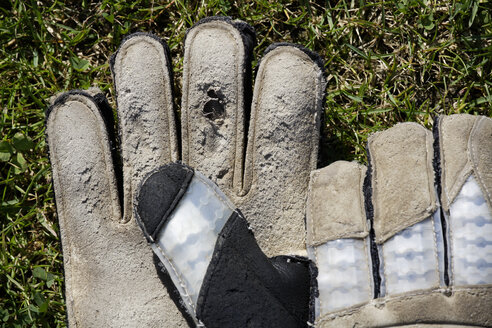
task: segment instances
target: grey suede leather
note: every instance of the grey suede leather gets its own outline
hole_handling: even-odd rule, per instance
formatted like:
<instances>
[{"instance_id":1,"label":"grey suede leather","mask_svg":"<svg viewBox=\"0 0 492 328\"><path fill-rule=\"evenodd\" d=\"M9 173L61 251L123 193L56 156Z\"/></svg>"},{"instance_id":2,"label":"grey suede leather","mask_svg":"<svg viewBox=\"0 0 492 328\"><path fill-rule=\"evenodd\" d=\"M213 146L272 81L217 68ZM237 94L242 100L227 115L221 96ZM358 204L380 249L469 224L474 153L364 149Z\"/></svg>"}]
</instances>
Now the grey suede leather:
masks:
<instances>
[{"instance_id":1,"label":"grey suede leather","mask_svg":"<svg viewBox=\"0 0 492 328\"><path fill-rule=\"evenodd\" d=\"M382 243L398 232L432 215L437 208L436 194L434 188L434 174L432 166L433 152L431 132L416 123L402 123L384 131L376 133L369 138L368 145L368 151L372 167L372 198L374 209L374 224L377 243Z\"/></svg>"},{"instance_id":2,"label":"grey suede leather","mask_svg":"<svg viewBox=\"0 0 492 328\"><path fill-rule=\"evenodd\" d=\"M362 190L363 183L366 172L366 167L354 162L338 161L324 168L312 172L311 175L306 214L307 223L307 227L313 229L307 233L307 242L308 246L313 246L321 244L325 242L342 238L363 238L368 235L368 231L364 206L364 200Z\"/></svg>"},{"instance_id":3,"label":"grey suede leather","mask_svg":"<svg viewBox=\"0 0 492 328\"><path fill-rule=\"evenodd\" d=\"M47 139L49 146L57 208L63 249L68 323L70 327L162 327L163 321L174 327L184 327L186 323L166 292L157 276L152 253L143 239L141 231L133 221L125 223L121 220L120 208L108 137L102 117L92 98L88 95L72 94L53 106L47 120Z\"/></svg>"},{"instance_id":4,"label":"grey suede leather","mask_svg":"<svg viewBox=\"0 0 492 328\"><path fill-rule=\"evenodd\" d=\"M243 186L243 196L232 198L248 219L260 246L267 256L286 254L305 255L305 234L300 232L305 230L304 218L310 171L316 168L319 138L319 130L324 96L325 82L322 68L302 50L287 45L274 48L263 57L258 71L254 90Z\"/></svg>"},{"instance_id":5,"label":"grey suede leather","mask_svg":"<svg viewBox=\"0 0 492 328\"><path fill-rule=\"evenodd\" d=\"M248 55L251 51L243 41L243 37L238 29L231 24L219 20L202 23L189 31L186 37L185 46L183 78L182 117L183 161L189 165L200 170L205 167L207 175L216 177L216 183L222 188L232 189L241 187L241 183L244 158L246 112L245 88L251 88L246 79L248 60ZM213 111L203 115L209 107Z\"/></svg>"},{"instance_id":6,"label":"grey suede leather","mask_svg":"<svg viewBox=\"0 0 492 328\"><path fill-rule=\"evenodd\" d=\"M132 217L134 193L139 183L145 175L155 167L178 159L178 146L173 108L172 87L170 72L171 68L171 63L165 48L158 39L150 35L138 34L125 40L112 58L112 68L117 100L119 128L121 143L121 151L123 166L123 184L124 188L123 213L123 221L129 221Z\"/></svg>"},{"instance_id":7,"label":"grey suede leather","mask_svg":"<svg viewBox=\"0 0 492 328\"><path fill-rule=\"evenodd\" d=\"M440 150L441 160L443 171L441 178L442 192L441 200L443 209L449 212L449 207L456 197L459 191L469 176L473 174L477 180L490 210L492 211L491 198L492 174L492 133L492 118L461 114L460 115L446 116L441 117L439 121L439 136L442 146Z\"/></svg>"},{"instance_id":8,"label":"grey suede leather","mask_svg":"<svg viewBox=\"0 0 492 328\"><path fill-rule=\"evenodd\" d=\"M449 211L449 206L454 200L466 179L470 175L473 170L468 149L471 131L478 117L469 115L454 115L452 116L442 116L438 122L439 136L441 145L440 149L441 165L443 169L441 175L441 183L442 187L441 204L445 211Z\"/></svg>"},{"instance_id":9,"label":"grey suede leather","mask_svg":"<svg viewBox=\"0 0 492 328\"><path fill-rule=\"evenodd\" d=\"M209 47L206 51L185 51L184 89L182 112L183 142L183 161L213 179L246 216L263 251L269 256L285 254L296 254L305 255L305 236L298 231L304 231L304 216L310 171L316 168L321 113L325 84L323 70L318 61L313 59L314 55L296 46L281 44L268 49L260 63L253 92L248 135L245 134L245 124L250 110L247 101L249 85L244 84L248 61L248 37L240 34L232 25L220 20L202 23L188 33L186 41L187 49ZM213 103L223 114L203 114L207 103ZM245 153L245 137L249 141Z\"/></svg>"}]
</instances>

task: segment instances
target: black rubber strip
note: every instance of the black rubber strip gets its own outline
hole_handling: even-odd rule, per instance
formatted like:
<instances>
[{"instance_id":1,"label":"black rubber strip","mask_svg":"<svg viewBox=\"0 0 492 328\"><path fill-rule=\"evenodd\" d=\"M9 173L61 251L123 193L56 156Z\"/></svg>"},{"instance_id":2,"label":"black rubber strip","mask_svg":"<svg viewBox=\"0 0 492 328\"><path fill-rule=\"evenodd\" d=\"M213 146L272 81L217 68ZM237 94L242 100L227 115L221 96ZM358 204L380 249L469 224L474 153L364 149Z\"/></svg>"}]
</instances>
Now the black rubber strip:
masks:
<instances>
[{"instance_id":1,"label":"black rubber strip","mask_svg":"<svg viewBox=\"0 0 492 328\"><path fill-rule=\"evenodd\" d=\"M310 289L309 310L309 314L308 318L310 326L314 327L315 322L316 318L316 310L315 312L316 299L319 298L319 291L317 279L319 271L316 265L313 261L310 261L309 265L310 279Z\"/></svg>"},{"instance_id":2,"label":"black rubber strip","mask_svg":"<svg viewBox=\"0 0 492 328\"><path fill-rule=\"evenodd\" d=\"M438 129L439 121L439 117L435 117L433 127L433 135L434 139L433 146L434 155L433 160L433 167L435 175L435 179L434 184L436 186L438 199L441 200L442 192L442 182L441 184L442 170L440 152L440 146L439 127ZM443 238L444 250L444 281L447 287L450 283L449 274L448 245L447 224L445 218L445 214L441 206L439 208L441 216L441 222Z\"/></svg>"},{"instance_id":3,"label":"black rubber strip","mask_svg":"<svg viewBox=\"0 0 492 328\"><path fill-rule=\"evenodd\" d=\"M367 170L363 185L364 201L366 217L369 222L370 226L369 236L370 246L370 250L372 266L372 271L374 287L374 298L380 297L381 291L380 260L376 242L375 240L374 221L374 209L372 201L372 196L373 192L372 187L372 166L370 153L369 149L369 145L366 146L368 159L368 163Z\"/></svg>"},{"instance_id":4,"label":"black rubber strip","mask_svg":"<svg viewBox=\"0 0 492 328\"><path fill-rule=\"evenodd\" d=\"M312 280L310 265L311 261L302 257L288 256L280 256L268 259L258 246L253 234L241 213L237 209L231 216L219 235L215 246L214 253L203 282L199 295L197 305L197 316L208 328L219 327L269 327L273 328L306 327L309 319L310 287Z\"/></svg>"}]
</instances>

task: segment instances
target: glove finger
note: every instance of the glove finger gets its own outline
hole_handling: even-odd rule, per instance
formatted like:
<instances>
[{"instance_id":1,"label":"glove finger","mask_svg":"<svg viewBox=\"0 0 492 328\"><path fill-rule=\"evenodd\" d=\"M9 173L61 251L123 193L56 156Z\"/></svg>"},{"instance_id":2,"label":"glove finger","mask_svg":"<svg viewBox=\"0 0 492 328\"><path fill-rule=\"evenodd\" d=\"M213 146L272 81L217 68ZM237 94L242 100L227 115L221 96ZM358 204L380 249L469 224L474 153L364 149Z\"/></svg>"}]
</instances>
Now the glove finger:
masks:
<instances>
[{"instance_id":1,"label":"glove finger","mask_svg":"<svg viewBox=\"0 0 492 328\"><path fill-rule=\"evenodd\" d=\"M260 64L255 84L252 112L248 137L248 144L243 192L248 194L240 202L249 220L261 247L268 256L305 252L305 235L298 232L304 230L304 212L310 171L316 168L320 123L325 85L322 60L316 55L298 46L283 44L277 44L268 48Z\"/></svg>"},{"instance_id":2,"label":"glove finger","mask_svg":"<svg viewBox=\"0 0 492 328\"><path fill-rule=\"evenodd\" d=\"M376 163L372 171L378 176L372 176L375 238L378 245L383 243L382 252L386 291L388 295L419 289L450 285L476 285L492 283L492 253L487 252L487 246L492 244L492 220L490 208L490 196L492 170L490 166L492 157L491 136L492 131L490 118L462 115L438 118L435 130L437 140L434 142L436 157L434 170L439 173L435 178L429 163L426 176L423 166L424 161L429 162L430 140L420 146L420 155L415 157L418 151L414 148L418 143L411 138L416 138L417 132L409 128L401 132L397 131L398 127L386 137L378 134L369 143L369 151L372 162ZM434 249L433 255L430 251L426 256L418 256L417 250L402 250L401 236L413 245L417 244L429 250ZM399 143L401 164L395 167L389 148L397 149L388 140L394 140L400 138L405 140ZM434 200L435 189L440 193L443 210L443 218L437 210L438 203ZM402 268L403 256L414 258L406 263L408 271L406 278ZM437 256L438 263L431 264L431 257ZM421 282L415 273L420 271L415 268L421 268ZM439 272L439 281L435 281L435 272ZM389 185L389 181L393 181L394 188L384 186ZM432 266L436 268L427 271L423 268ZM434 220L425 220L432 215ZM396 215L405 222L395 219ZM398 171L408 173L398 175ZM427 132L427 140L431 139Z\"/></svg>"},{"instance_id":3,"label":"glove finger","mask_svg":"<svg viewBox=\"0 0 492 328\"><path fill-rule=\"evenodd\" d=\"M47 136L63 251L68 319L71 327L80 324L89 327L113 327L132 326L155 327L165 322L174 327L184 325L185 321L162 286L155 272L153 257L136 226L132 224L121 224L120 206L115 178L110 142L112 135L112 111L102 95L91 96L85 92L77 91L59 96L47 113Z\"/></svg>"},{"instance_id":4,"label":"glove finger","mask_svg":"<svg viewBox=\"0 0 492 328\"><path fill-rule=\"evenodd\" d=\"M181 117L183 162L199 170L216 182L226 193L233 194L241 187L242 180L245 134L245 121L249 111L248 107L250 102L251 54L254 43L254 32L250 26L238 21L233 21L228 18L213 17L202 20L189 30L186 37L183 70L183 82L182 113Z\"/></svg>"},{"instance_id":5,"label":"glove finger","mask_svg":"<svg viewBox=\"0 0 492 328\"><path fill-rule=\"evenodd\" d=\"M437 179L444 215L446 220L449 258L448 274L451 285L483 285L492 283L492 254L490 250L492 246L492 208L491 201L492 179L492 119L488 118L468 115L441 116L435 125L435 135L439 142L439 148L437 152L441 169L441 176Z\"/></svg>"},{"instance_id":6,"label":"glove finger","mask_svg":"<svg viewBox=\"0 0 492 328\"><path fill-rule=\"evenodd\" d=\"M74 91L60 95L54 102L47 114L47 139L49 147L58 210L60 218L69 217L82 217L87 216L121 218L110 143L110 137L107 132L105 121L94 98L84 91ZM60 220L62 225L64 220Z\"/></svg>"},{"instance_id":7,"label":"glove finger","mask_svg":"<svg viewBox=\"0 0 492 328\"><path fill-rule=\"evenodd\" d=\"M431 132L416 123L403 123L373 135L369 139L367 148L370 164L365 190L368 203L372 205L368 209L367 215L375 232L371 237L373 262L379 265L379 275L375 272L375 296L393 295L420 289L436 288L444 284L442 232L437 231L441 226L438 209L438 203L434 185L433 152L433 140Z\"/></svg>"},{"instance_id":8,"label":"glove finger","mask_svg":"<svg viewBox=\"0 0 492 328\"><path fill-rule=\"evenodd\" d=\"M48 110L46 132L53 177L53 181L64 256L65 280L67 293L68 317L71 321L84 316L84 309L93 309L90 305L94 300L79 294L95 283L91 278L90 268L83 259L98 258L93 254L98 252L96 245L104 244L106 239L101 238L100 232L106 230L100 227L112 226L111 219L117 220L121 218L108 134L101 114L93 98L85 92L74 91L59 96ZM73 304L74 300L82 311L77 312ZM95 294L88 291L87 295Z\"/></svg>"},{"instance_id":9,"label":"glove finger","mask_svg":"<svg viewBox=\"0 0 492 328\"><path fill-rule=\"evenodd\" d=\"M310 255L318 264L320 270L319 287L318 313L325 314L369 301L371 299L418 289L440 286L436 249L433 229L434 221L429 218L438 210L434 186L432 134L421 126L413 123L404 123L371 136L368 143L369 165L367 172L355 163L337 162L322 170L313 173L307 211L308 243ZM417 249L421 252L415 255Z\"/></svg>"},{"instance_id":10,"label":"glove finger","mask_svg":"<svg viewBox=\"0 0 492 328\"><path fill-rule=\"evenodd\" d=\"M319 296L315 303L315 313L327 313L369 301L373 295L371 265L368 238L369 231L367 223L362 189L367 167L354 162L339 161L319 170L312 171L310 181L306 215L307 237L307 245L309 256L316 264L319 272L318 279Z\"/></svg>"},{"instance_id":11,"label":"glove finger","mask_svg":"<svg viewBox=\"0 0 492 328\"><path fill-rule=\"evenodd\" d=\"M143 33L135 33L125 39L118 50L111 58L111 66L115 86L120 134L123 178L123 208L124 222L130 221L132 214L132 203L133 195L143 176L155 167L178 159L178 149L173 105L172 90L171 63L167 46L163 41L152 35Z\"/></svg>"}]
</instances>

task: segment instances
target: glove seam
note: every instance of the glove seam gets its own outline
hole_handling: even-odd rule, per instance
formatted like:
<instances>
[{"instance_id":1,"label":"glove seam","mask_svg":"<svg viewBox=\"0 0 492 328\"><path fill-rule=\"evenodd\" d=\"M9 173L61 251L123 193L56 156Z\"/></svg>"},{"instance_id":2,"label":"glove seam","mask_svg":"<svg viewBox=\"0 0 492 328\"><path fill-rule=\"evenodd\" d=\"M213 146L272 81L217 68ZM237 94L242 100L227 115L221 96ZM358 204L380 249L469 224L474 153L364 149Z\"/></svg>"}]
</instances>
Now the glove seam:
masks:
<instances>
[{"instance_id":1,"label":"glove seam","mask_svg":"<svg viewBox=\"0 0 492 328\"><path fill-rule=\"evenodd\" d=\"M396 303L401 303L403 300L417 296L422 296L438 294L448 295L448 293L461 292L459 291L470 292L484 290L488 291L488 290L492 289L492 284L486 285L475 285L472 287L460 287L438 288L429 289L411 292L394 296L388 296L380 298L375 299L379 303L384 305L389 301ZM371 301L365 303L350 307L341 311L328 313L322 316L317 320L316 324L334 320L338 318L344 317L356 314L357 310L362 309L365 307L371 306Z\"/></svg>"},{"instance_id":2,"label":"glove seam","mask_svg":"<svg viewBox=\"0 0 492 328\"><path fill-rule=\"evenodd\" d=\"M448 233L446 237L448 237L448 243L449 255L448 253L449 260L449 268L448 272L449 286L450 287L454 286L455 281L454 272L454 245L453 240L454 231L453 226L449 220L449 216L445 213L446 216L448 216L444 219L447 221L448 225L447 224ZM444 234L447 232L443 232Z\"/></svg>"},{"instance_id":3,"label":"glove seam","mask_svg":"<svg viewBox=\"0 0 492 328\"><path fill-rule=\"evenodd\" d=\"M436 210L428 219L432 227L433 247L433 253L435 261L435 273L437 280L437 287L439 287L441 283L441 277L439 269L439 259L438 254L437 233L435 228L434 219L434 215L437 210ZM444 233L443 231L443 238L445 238Z\"/></svg>"},{"instance_id":4,"label":"glove seam","mask_svg":"<svg viewBox=\"0 0 492 328\"><path fill-rule=\"evenodd\" d=\"M173 271L178 279L183 289L187 294L186 296L182 295L182 297L187 299L188 303L190 304L193 309L195 313L193 313L196 317L196 308L192 301L190 296L189 295L189 291L187 290L187 286L182 279L181 275L179 273L174 266L172 261L169 259L165 253L158 244L159 243L155 243L156 248L158 249L163 256L168 262Z\"/></svg>"},{"instance_id":5,"label":"glove seam","mask_svg":"<svg viewBox=\"0 0 492 328\"><path fill-rule=\"evenodd\" d=\"M480 183L481 190L486 194L488 202L487 202L490 206L490 202L491 196L488 189L487 189L480 171L475 163L474 159L476 154L475 147L475 143L472 142L472 137L479 128L480 123L486 119L487 118L483 117L481 118L476 120L474 125L470 134L469 144L471 149L470 155L472 163L474 170L473 170L476 174Z\"/></svg>"}]
</instances>

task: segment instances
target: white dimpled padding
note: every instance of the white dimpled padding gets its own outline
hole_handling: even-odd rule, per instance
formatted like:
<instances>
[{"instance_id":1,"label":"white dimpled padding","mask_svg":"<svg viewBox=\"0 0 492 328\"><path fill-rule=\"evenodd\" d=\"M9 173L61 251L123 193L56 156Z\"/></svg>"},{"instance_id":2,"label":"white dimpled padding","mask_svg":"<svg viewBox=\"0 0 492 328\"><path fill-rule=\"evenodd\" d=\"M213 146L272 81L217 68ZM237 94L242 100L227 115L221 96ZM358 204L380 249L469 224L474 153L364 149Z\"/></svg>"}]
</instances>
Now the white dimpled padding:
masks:
<instances>
[{"instance_id":1,"label":"white dimpled padding","mask_svg":"<svg viewBox=\"0 0 492 328\"><path fill-rule=\"evenodd\" d=\"M454 285L469 285L492 284L492 217L482 193L474 177L470 176L463 186L460 192L450 207L449 214L451 245L452 272Z\"/></svg>"},{"instance_id":2,"label":"white dimpled padding","mask_svg":"<svg viewBox=\"0 0 492 328\"><path fill-rule=\"evenodd\" d=\"M309 253L318 266L319 273L318 280L319 297L317 301L317 316L369 301L371 297L371 286L365 239L339 239L339 240L329 241L324 244L311 249Z\"/></svg>"},{"instance_id":3,"label":"white dimpled padding","mask_svg":"<svg viewBox=\"0 0 492 328\"><path fill-rule=\"evenodd\" d=\"M439 276L438 269L437 252L433 226L434 222L430 219L426 219L398 233L390 239L383 245L384 267L384 271L386 282L386 294L391 295L422 289L427 289L439 285Z\"/></svg>"},{"instance_id":4,"label":"white dimpled padding","mask_svg":"<svg viewBox=\"0 0 492 328\"><path fill-rule=\"evenodd\" d=\"M170 216L167 223L158 234L156 242L153 246L154 251L161 259L179 291L189 310L196 314L195 308L202 283L212 256L218 235L233 211L233 206L223 193L207 179L196 171L186 192Z\"/></svg>"}]
</instances>

